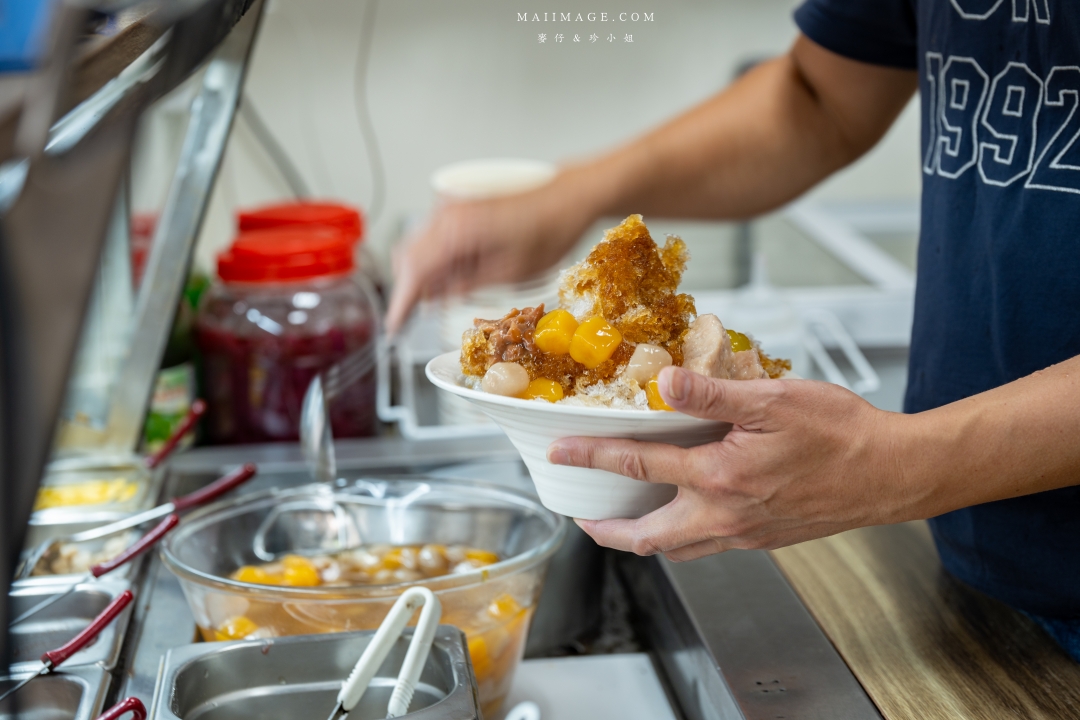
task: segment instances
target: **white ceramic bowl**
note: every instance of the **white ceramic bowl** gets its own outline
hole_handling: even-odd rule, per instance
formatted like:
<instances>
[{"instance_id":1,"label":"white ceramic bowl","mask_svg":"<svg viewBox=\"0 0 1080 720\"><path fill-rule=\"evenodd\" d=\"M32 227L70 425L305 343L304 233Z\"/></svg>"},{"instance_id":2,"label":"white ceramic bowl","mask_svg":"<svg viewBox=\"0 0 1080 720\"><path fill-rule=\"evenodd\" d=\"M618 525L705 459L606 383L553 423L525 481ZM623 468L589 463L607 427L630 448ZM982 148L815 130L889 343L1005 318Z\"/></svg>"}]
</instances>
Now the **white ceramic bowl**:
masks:
<instances>
[{"instance_id":1,"label":"white ceramic bowl","mask_svg":"<svg viewBox=\"0 0 1080 720\"><path fill-rule=\"evenodd\" d=\"M472 402L502 428L521 455L535 483L541 502L552 511L572 517L587 519L637 518L666 504L676 496L677 488L673 485L648 483L605 471L554 465L546 460L547 447L556 439L575 436L633 439L668 443L684 447L691 447L722 438L730 428L730 424L701 420L676 412L625 410L567 405L498 396L463 386L459 352L449 352L434 358L426 367L427 377L438 387Z\"/></svg>"}]
</instances>

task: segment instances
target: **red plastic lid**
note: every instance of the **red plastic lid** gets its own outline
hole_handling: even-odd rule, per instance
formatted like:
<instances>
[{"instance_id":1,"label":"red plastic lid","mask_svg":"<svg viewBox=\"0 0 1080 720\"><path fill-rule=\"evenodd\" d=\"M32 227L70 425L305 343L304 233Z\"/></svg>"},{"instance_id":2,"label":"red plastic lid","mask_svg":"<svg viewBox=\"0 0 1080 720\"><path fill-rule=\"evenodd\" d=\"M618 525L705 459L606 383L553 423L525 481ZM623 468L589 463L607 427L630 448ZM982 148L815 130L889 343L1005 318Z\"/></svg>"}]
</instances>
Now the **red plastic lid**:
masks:
<instances>
[{"instance_id":1,"label":"red plastic lid","mask_svg":"<svg viewBox=\"0 0 1080 720\"><path fill-rule=\"evenodd\" d=\"M294 228L283 227L243 233L233 242L232 246L218 256L218 274L225 282L258 282L296 281L350 272L355 266L353 243L339 231L321 227Z\"/></svg>"},{"instance_id":2,"label":"red plastic lid","mask_svg":"<svg viewBox=\"0 0 1080 720\"><path fill-rule=\"evenodd\" d=\"M334 203L302 202L291 202L264 206L238 213L238 226L241 233L255 230L291 226L323 226L337 229L346 235L350 241L360 242L363 236L363 218L359 209L346 205Z\"/></svg>"}]
</instances>

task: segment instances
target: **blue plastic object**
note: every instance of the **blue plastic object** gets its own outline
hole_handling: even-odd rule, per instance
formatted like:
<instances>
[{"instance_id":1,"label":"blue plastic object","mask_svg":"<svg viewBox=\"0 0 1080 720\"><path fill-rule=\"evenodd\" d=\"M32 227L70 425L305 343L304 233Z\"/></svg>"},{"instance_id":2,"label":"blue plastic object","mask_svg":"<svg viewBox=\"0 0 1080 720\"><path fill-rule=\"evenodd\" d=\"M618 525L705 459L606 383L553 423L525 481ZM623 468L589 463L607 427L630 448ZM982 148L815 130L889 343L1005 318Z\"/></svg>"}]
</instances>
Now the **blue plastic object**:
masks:
<instances>
[{"instance_id":1,"label":"blue plastic object","mask_svg":"<svg viewBox=\"0 0 1080 720\"><path fill-rule=\"evenodd\" d=\"M49 19L56 0L0 0L0 73L20 72L32 69L38 62L45 48Z\"/></svg>"}]
</instances>

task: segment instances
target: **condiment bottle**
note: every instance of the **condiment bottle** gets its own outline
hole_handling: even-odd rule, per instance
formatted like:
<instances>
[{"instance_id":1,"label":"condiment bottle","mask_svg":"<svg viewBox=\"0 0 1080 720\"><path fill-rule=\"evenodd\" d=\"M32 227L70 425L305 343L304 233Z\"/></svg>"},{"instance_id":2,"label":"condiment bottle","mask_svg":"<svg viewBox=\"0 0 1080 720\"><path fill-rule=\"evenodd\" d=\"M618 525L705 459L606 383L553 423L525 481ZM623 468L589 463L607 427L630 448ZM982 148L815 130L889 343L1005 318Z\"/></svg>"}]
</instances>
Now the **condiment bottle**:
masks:
<instances>
[{"instance_id":1,"label":"condiment bottle","mask_svg":"<svg viewBox=\"0 0 1080 720\"><path fill-rule=\"evenodd\" d=\"M215 443L243 443L297 440L302 399L313 376L357 349L374 354L379 314L370 284L356 269L353 241L337 229L297 226L243 232L218 259L218 281L204 295L196 321L196 340L201 356L202 395L208 403L206 422L208 441ZM335 438L374 435L376 425L374 368L337 398L330 411Z\"/></svg>"}]
</instances>

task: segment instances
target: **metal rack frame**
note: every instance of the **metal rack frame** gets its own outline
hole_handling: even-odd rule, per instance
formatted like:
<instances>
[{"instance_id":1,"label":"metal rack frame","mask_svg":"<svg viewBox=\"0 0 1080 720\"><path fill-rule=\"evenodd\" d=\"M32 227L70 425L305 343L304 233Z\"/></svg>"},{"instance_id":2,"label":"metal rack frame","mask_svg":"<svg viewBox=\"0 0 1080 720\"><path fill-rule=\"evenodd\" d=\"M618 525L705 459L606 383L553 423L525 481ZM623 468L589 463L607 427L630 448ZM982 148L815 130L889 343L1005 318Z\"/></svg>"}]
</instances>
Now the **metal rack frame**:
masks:
<instances>
[{"instance_id":1,"label":"metal rack frame","mask_svg":"<svg viewBox=\"0 0 1080 720\"><path fill-rule=\"evenodd\" d=\"M144 42L152 43L111 79L93 80L80 63L80 36L90 8L74 0L64 0L54 9L48 49L35 70L0 78L0 496L0 618L6 628L8 579L21 549L36 490L51 448L56 424L118 191L128 168L138 119L144 111L212 58L193 110L188 136L150 264L151 282L162 283L139 306L137 316L146 341L132 348L112 411L116 442L132 449L194 242L228 136L263 7L263 0L103 1L101 9L112 12L143 6ZM6 633L0 633L0 661L7 657ZM93 69L102 68L100 48Z\"/></svg>"}]
</instances>

